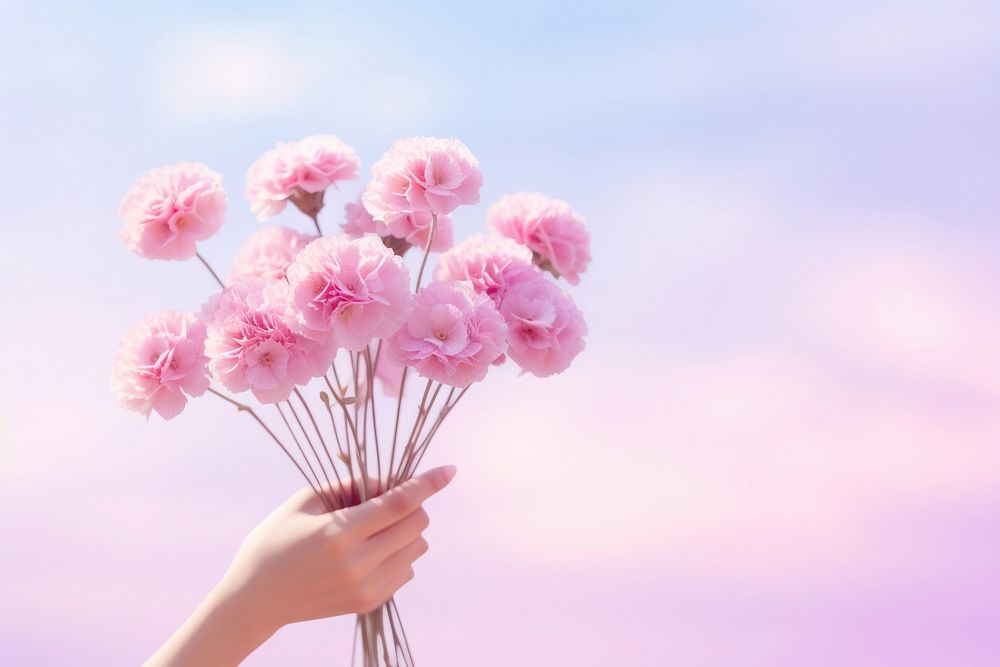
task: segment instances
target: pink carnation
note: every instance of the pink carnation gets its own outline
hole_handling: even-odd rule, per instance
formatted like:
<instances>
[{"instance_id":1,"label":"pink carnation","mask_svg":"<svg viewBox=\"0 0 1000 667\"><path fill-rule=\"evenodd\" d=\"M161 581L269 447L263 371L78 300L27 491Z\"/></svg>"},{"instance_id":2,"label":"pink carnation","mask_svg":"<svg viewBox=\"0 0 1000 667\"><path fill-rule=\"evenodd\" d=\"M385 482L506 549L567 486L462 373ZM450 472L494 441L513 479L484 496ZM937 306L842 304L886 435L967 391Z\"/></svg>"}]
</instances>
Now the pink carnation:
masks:
<instances>
[{"instance_id":1,"label":"pink carnation","mask_svg":"<svg viewBox=\"0 0 1000 667\"><path fill-rule=\"evenodd\" d=\"M392 398L398 397L404 367L383 352L378 358L375 370L375 384L381 386L382 393L387 397ZM362 360L361 378L359 382L357 401L363 404L368 396L368 383L367 372ZM413 380L412 374L407 381L408 386ZM373 353L373 362L375 358Z\"/></svg>"},{"instance_id":2,"label":"pink carnation","mask_svg":"<svg viewBox=\"0 0 1000 667\"><path fill-rule=\"evenodd\" d=\"M341 226L343 232L352 238L358 238L367 233L376 233L376 222L364 207L359 198L358 202L350 202L345 205L345 221Z\"/></svg>"},{"instance_id":3,"label":"pink carnation","mask_svg":"<svg viewBox=\"0 0 1000 667\"><path fill-rule=\"evenodd\" d=\"M432 219L431 213L427 212L410 213L394 219L388 224L380 221L376 222L360 202L345 205L345 221L342 225L342 230L354 239L368 233L374 233L383 238L383 242L401 256L413 245L421 249L426 247ZM442 253L453 245L453 227L449 215L442 215L438 217L431 250Z\"/></svg>"},{"instance_id":4,"label":"pink carnation","mask_svg":"<svg viewBox=\"0 0 1000 667\"><path fill-rule=\"evenodd\" d=\"M422 250L426 247L432 220L432 213L424 211L411 213L393 219L387 224L380 221L376 223L376 232L384 238L389 236L404 240L411 246L415 246ZM452 221L449 216L443 214L438 216L434 236L432 241L431 250L437 252L442 252L452 247L454 240Z\"/></svg>"},{"instance_id":5,"label":"pink carnation","mask_svg":"<svg viewBox=\"0 0 1000 667\"><path fill-rule=\"evenodd\" d=\"M314 217L321 210L325 190L343 180L356 179L360 161L354 149L333 135L313 135L296 142L280 143L255 161L247 171L245 196L251 202L251 209L259 221L266 221L285 209L286 201L290 200L306 214Z\"/></svg>"},{"instance_id":6,"label":"pink carnation","mask_svg":"<svg viewBox=\"0 0 1000 667\"><path fill-rule=\"evenodd\" d=\"M491 207L487 215L487 223L499 233L525 245L533 251L536 263L544 270L548 270L558 277L562 274L570 283L579 284L579 274L585 271L591 258L589 249L590 237L583 217L566 202L535 193L518 193L504 196Z\"/></svg>"},{"instance_id":7,"label":"pink carnation","mask_svg":"<svg viewBox=\"0 0 1000 667\"><path fill-rule=\"evenodd\" d=\"M401 259L372 235L353 240L342 235L317 239L307 246L296 258L287 272L299 328L306 334L319 340L332 336L338 345L353 351L362 350L372 339L390 337L404 322L412 306L412 297L409 290L409 274Z\"/></svg>"},{"instance_id":8,"label":"pink carnation","mask_svg":"<svg viewBox=\"0 0 1000 667\"><path fill-rule=\"evenodd\" d=\"M173 260L189 259L197 253L196 242L210 238L217 232L225 220L226 210L226 196L221 185L221 175L198 163L179 163L147 171L137 180L122 199L118 211L124 225L121 230L121 236L130 250L146 258Z\"/></svg>"},{"instance_id":9,"label":"pink carnation","mask_svg":"<svg viewBox=\"0 0 1000 667\"><path fill-rule=\"evenodd\" d=\"M269 227L260 229L249 237L235 259L230 275L230 281L235 282L248 278L255 277L271 280L280 280L284 278L287 270L299 251L315 239L315 235L303 234L286 227Z\"/></svg>"},{"instance_id":10,"label":"pink carnation","mask_svg":"<svg viewBox=\"0 0 1000 667\"><path fill-rule=\"evenodd\" d=\"M384 395L388 397L395 398L399 396L403 370L404 366L390 357L386 354L382 354L379 359L375 372L376 378L381 385Z\"/></svg>"},{"instance_id":11,"label":"pink carnation","mask_svg":"<svg viewBox=\"0 0 1000 667\"><path fill-rule=\"evenodd\" d=\"M260 402L273 403L287 399L295 386L308 383L311 378L321 376L327 371L335 353L333 346L321 344L293 331L289 323L289 288L285 281L267 282L256 277L232 285L211 300L203 310L209 322L205 349L212 375L226 388L237 393L250 390Z\"/></svg>"},{"instance_id":12,"label":"pink carnation","mask_svg":"<svg viewBox=\"0 0 1000 667\"><path fill-rule=\"evenodd\" d=\"M562 372L585 347L584 337L588 330L582 314L565 291L539 275L536 279L520 283L512 287L500 309L509 329L507 354L523 369L539 377L543 377Z\"/></svg>"},{"instance_id":13,"label":"pink carnation","mask_svg":"<svg viewBox=\"0 0 1000 667\"><path fill-rule=\"evenodd\" d=\"M515 284L538 277L539 273L532 263L532 253L528 248L508 238L478 234L468 238L440 256L435 271L435 278L439 280L469 280L477 292L488 295L499 308L510 288Z\"/></svg>"},{"instance_id":14,"label":"pink carnation","mask_svg":"<svg viewBox=\"0 0 1000 667\"><path fill-rule=\"evenodd\" d=\"M365 207L375 220L388 223L407 214L424 212L442 215L450 213L460 205L478 203L482 179L477 160L463 143L455 139L442 139L430 137L412 137L396 141L389 150L372 168L373 179L364 192L362 198Z\"/></svg>"},{"instance_id":15,"label":"pink carnation","mask_svg":"<svg viewBox=\"0 0 1000 667\"><path fill-rule=\"evenodd\" d=\"M491 363L503 354L507 346L506 339L507 327L491 300L483 294L477 294L469 282L447 282L435 281L420 290L415 297L416 305L405 324L388 343L387 351L392 360L415 368L424 377L457 387L465 387L484 378Z\"/></svg>"},{"instance_id":16,"label":"pink carnation","mask_svg":"<svg viewBox=\"0 0 1000 667\"><path fill-rule=\"evenodd\" d=\"M119 344L119 349L113 373L113 388L122 406L147 417L153 410L165 419L171 419L182 411L187 401L185 394L192 397L201 396L209 386L204 349L206 330L204 324L192 315L176 311L159 311L148 315L124 334Z\"/></svg>"}]
</instances>

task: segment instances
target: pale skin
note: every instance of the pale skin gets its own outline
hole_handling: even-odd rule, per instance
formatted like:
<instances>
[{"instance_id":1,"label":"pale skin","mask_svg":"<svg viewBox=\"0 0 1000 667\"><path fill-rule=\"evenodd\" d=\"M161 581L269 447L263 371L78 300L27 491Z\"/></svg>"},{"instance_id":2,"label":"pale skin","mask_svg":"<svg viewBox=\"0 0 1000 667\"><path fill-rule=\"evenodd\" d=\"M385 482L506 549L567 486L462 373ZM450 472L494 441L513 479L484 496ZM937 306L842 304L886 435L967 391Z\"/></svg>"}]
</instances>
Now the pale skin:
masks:
<instances>
[{"instance_id":1,"label":"pale skin","mask_svg":"<svg viewBox=\"0 0 1000 667\"><path fill-rule=\"evenodd\" d=\"M328 512L310 488L297 492L250 532L224 576L174 635L145 663L145 667L217 667L237 665L284 625L308 620L374 611L414 576L413 563L429 548L422 534L430 522L422 502L449 484L456 470L451 465L427 471L380 496L359 505Z\"/></svg>"}]
</instances>

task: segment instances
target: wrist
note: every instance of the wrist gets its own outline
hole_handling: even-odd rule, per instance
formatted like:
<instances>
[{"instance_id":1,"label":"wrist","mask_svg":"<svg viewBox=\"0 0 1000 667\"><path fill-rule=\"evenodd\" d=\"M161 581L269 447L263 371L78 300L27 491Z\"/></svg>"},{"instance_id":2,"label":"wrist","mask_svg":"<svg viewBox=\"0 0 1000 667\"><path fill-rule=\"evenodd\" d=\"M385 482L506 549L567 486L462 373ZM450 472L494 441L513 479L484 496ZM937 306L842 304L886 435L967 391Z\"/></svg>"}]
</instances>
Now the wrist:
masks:
<instances>
[{"instance_id":1,"label":"wrist","mask_svg":"<svg viewBox=\"0 0 1000 667\"><path fill-rule=\"evenodd\" d=\"M206 597L194 612L166 643L145 663L145 667L235 667L279 629L282 624L270 622L267 614L261 613L266 606L254 601L251 592L228 574Z\"/></svg>"},{"instance_id":2,"label":"wrist","mask_svg":"<svg viewBox=\"0 0 1000 667\"><path fill-rule=\"evenodd\" d=\"M228 573L211 592L206 600L209 608L209 617L225 634L233 638L234 645L242 660L268 639L284 625L270 613L270 606L262 602L249 584Z\"/></svg>"}]
</instances>

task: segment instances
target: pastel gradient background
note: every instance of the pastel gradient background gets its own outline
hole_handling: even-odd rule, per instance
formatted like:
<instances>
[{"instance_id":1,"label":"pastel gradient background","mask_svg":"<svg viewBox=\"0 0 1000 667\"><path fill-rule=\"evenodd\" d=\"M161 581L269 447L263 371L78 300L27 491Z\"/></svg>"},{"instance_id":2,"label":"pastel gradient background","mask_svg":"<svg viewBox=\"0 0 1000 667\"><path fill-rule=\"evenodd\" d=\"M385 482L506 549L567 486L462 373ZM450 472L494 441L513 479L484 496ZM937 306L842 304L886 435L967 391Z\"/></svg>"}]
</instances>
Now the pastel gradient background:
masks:
<instances>
[{"instance_id":1,"label":"pastel gradient background","mask_svg":"<svg viewBox=\"0 0 1000 667\"><path fill-rule=\"evenodd\" d=\"M991 2L409 3L179 3L7 3L0 24L0 127L3 136L0 343L0 665L137 665L170 633L221 574L246 532L301 482L251 423L206 398L171 423L121 413L108 388L118 335L149 309L198 307L213 285L196 263L147 262L129 254L117 237L118 199L140 172L178 159L204 161L225 174L232 215L203 252L223 269L256 224L241 196L246 166L276 141L330 131L357 147L368 169L394 138L418 133L461 137L480 158L486 178L482 203L455 216L458 237L480 230L487 204L509 190L536 189L571 201L591 222L594 262L574 294L591 324L587 350L567 374L542 382L504 369L472 393L436 441L429 462L458 464L455 485L431 504L430 552L399 601L418 660L423 666L580 665L973 667L1000 664L1000 199L1000 9ZM341 619L288 627L248 661L249 665L344 665L352 623ZM324 219L329 228L360 183L331 198ZM292 210L277 222L308 228Z\"/></svg>"}]
</instances>

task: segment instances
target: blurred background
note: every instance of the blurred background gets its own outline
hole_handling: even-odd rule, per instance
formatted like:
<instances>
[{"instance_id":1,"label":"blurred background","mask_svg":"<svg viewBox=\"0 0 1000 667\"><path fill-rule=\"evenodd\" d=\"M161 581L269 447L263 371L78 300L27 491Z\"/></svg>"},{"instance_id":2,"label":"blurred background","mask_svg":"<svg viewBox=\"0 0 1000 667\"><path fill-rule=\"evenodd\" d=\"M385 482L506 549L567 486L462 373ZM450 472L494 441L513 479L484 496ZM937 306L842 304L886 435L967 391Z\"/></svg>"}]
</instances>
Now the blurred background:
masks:
<instances>
[{"instance_id":1,"label":"blurred background","mask_svg":"<svg viewBox=\"0 0 1000 667\"><path fill-rule=\"evenodd\" d=\"M998 182L1000 175L1000 7L990 2L761 2L686 3L194 3L6 2L0 37L3 220L0 355L0 663L7 665L137 665L169 635L221 575L249 528L301 484L293 470L253 424L206 398L169 423L125 414L114 403L108 378L119 334L150 309L199 307L214 285L197 263L150 262L131 255L118 238L117 201L143 170L180 160L203 161L226 175L230 221L202 250L223 271L256 223L242 197L244 169L276 141L332 132L357 148L367 170L395 138L416 134L460 137L479 158L486 178L482 204L455 214L456 237L482 230L486 206L503 193L527 189L566 199L588 217L595 261L572 293L589 321L588 348L567 373L544 382L503 368L469 395L437 438L425 464L457 463L456 483L432 503L431 549L399 603L421 665L971 666L1000 665L1000 353ZM352 621L335 619L285 628L246 665L345 665ZM322 219L330 230L364 181L329 197ZM275 222L309 230L306 219L288 209Z\"/></svg>"}]
</instances>

